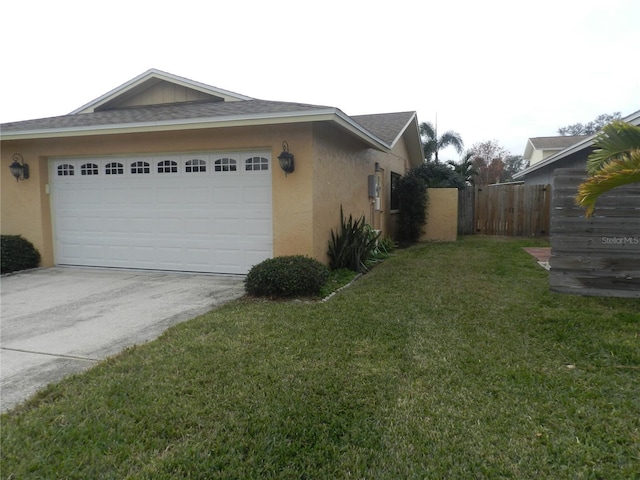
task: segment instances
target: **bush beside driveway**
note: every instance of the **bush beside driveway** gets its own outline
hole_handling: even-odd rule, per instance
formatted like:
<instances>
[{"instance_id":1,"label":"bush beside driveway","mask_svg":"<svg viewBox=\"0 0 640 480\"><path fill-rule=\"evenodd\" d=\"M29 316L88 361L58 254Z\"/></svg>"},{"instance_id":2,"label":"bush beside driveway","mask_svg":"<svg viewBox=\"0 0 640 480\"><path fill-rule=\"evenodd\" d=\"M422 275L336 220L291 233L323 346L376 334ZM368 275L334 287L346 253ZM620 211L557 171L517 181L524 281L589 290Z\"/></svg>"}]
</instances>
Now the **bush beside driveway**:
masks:
<instances>
[{"instance_id":1,"label":"bush beside driveway","mask_svg":"<svg viewBox=\"0 0 640 480\"><path fill-rule=\"evenodd\" d=\"M639 300L573 297L548 292L548 273L521 247L542 245L537 241L467 237L453 244L426 244L402 250L325 303L269 302L246 298L169 329L158 340L103 362L88 372L52 386L21 407L2 417L2 476L90 478L632 478L637 473L640 424L639 340L640 304Z\"/></svg>"}]
</instances>

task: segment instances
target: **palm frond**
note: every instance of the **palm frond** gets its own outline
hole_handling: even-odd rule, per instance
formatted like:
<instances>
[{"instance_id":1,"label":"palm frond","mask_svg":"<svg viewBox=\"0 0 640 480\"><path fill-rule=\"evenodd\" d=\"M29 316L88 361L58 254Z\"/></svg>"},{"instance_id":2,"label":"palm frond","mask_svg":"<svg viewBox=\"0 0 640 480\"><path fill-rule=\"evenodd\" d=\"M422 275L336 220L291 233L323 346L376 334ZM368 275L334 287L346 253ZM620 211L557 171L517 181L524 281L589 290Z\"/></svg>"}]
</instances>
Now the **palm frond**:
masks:
<instances>
[{"instance_id":1,"label":"palm frond","mask_svg":"<svg viewBox=\"0 0 640 480\"><path fill-rule=\"evenodd\" d=\"M438 150L443 149L450 146L454 147L457 153L460 154L464 151L464 145L461 137L459 133L450 130L441 135L441 136L438 140Z\"/></svg>"},{"instance_id":2,"label":"palm frond","mask_svg":"<svg viewBox=\"0 0 640 480\"><path fill-rule=\"evenodd\" d=\"M640 182L640 147L614 160L604 163L595 175L591 175L578 188L578 193L576 197L576 203L586 209L585 215L588 217L592 216L595 208L596 201L601 195L614 188L625 185Z\"/></svg>"},{"instance_id":3,"label":"palm frond","mask_svg":"<svg viewBox=\"0 0 640 480\"><path fill-rule=\"evenodd\" d=\"M432 156L437 153L437 145L435 139L431 139L429 140L424 142L423 145L423 150L425 159L430 160L431 160Z\"/></svg>"},{"instance_id":4,"label":"palm frond","mask_svg":"<svg viewBox=\"0 0 640 480\"><path fill-rule=\"evenodd\" d=\"M430 122L422 122L419 126L420 131L420 135L428 140L435 140L436 134L435 129L432 123Z\"/></svg>"},{"instance_id":5,"label":"palm frond","mask_svg":"<svg viewBox=\"0 0 640 480\"><path fill-rule=\"evenodd\" d=\"M621 121L614 121L604 127L594 141L594 150L589 157L587 163L587 170L590 175L595 175L609 162L615 161L623 157L633 150L640 148L640 127L635 126Z\"/></svg>"}]
</instances>

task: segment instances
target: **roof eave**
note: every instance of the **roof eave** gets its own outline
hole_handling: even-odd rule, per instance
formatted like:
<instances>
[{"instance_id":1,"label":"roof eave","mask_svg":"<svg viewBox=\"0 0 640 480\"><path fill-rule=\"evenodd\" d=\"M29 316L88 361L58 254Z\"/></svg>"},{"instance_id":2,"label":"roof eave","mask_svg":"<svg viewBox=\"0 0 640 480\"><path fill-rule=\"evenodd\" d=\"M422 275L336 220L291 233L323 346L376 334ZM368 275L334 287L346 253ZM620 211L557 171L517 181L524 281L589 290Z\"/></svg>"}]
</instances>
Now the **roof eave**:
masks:
<instances>
[{"instance_id":1,"label":"roof eave","mask_svg":"<svg viewBox=\"0 0 640 480\"><path fill-rule=\"evenodd\" d=\"M344 128L345 128L353 134L361 139L371 147L378 150L387 151L392 147L381 139L363 127L348 116L343 112L336 108L334 111L337 123Z\"/></svg>"},{"instance_id":2,"label":"roof eave","mask_svg":"<svg viewBox=\"0 0 640 480\"><path fill-rule=\"evenodd\" d=\"M2 132L2 141L17 140L80 137L98 135L110 135L132 133L143 133L163 131L230 127L325 121L333 121L360 139L373 148L385 151L390 148L383 141L360 126L336 108L312 111L247 115L247 114L216 117L191 118L182 120L173 120L92 126L26 130L13 133Z\"/></svg>"},{"instance_id":3,"label":"roof eave","mask_svg":"<svg viewBox=\"0 0 640 480\"><path fill-rule=\"evenodd\" d=\"M523 156L524 159L530 159L534 149L534 147L530 138L527 141L527 143Z\"/></svg>"},{"instance_id":4,"label":"roof eave","mask_svg":"<svg viewBox=\"0 0 640 480\"><path fill-rule=\"evenodd\" d=\"M419 125L415 111L411 117L391 144L391 147L395 146L398 141L406 134L411 135L407 142L407 148L409 151L410 160L413 167L418 166L424 162L424 153L422 141L420 134Z\"/></svg>"}]
</instances>

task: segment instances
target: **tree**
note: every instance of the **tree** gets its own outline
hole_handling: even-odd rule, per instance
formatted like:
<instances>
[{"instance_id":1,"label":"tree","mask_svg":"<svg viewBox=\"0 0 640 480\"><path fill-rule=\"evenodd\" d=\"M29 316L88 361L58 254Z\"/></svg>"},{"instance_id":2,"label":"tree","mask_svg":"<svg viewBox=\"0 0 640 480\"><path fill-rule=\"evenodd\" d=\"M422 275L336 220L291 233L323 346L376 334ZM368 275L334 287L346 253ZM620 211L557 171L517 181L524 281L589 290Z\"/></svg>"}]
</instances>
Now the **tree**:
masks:
<instances>
[{"instance_id":1,"label":"tree","mask_svg":"<svg viewBox=\"0 0 640 480\"><path fill-rule=\"evenodd\" d=\"M426 210L428 202L428 195L423 174L420 170L425 164L410 169L398 182L398 195L400 206L397 222L398 227L397 238L401 244L406 245L417 241L422 233L422 228L426 222Z\"/></svg>"},{"instance_id":2,"label":"tree","mask_svg":"<svg viewBox=\"0 0 640 480\"><path fill-rule=\"evenodd\" d=\"M428 161L415 168L415 175L420 177L428 188L464 188L465 184L464 178L457 173L452 165L452 162L442 163L438 161Z\"/></svg>"},{"instance_id":3,"label":"tree","mask_svg":"<svg viewBox=\"0 0 640 480\"><path fill-rule=\"evenodd\" d=\"M515 174L528 167L528 163L522 155L508 155L504 160L504 181L512 181Z\"/></svg>"},{"instance_id":4,"label":"tree","mask_svg":"<svg viewBox=\"0 0 640 480\"><path fill-rule=\"evenodd\" d=\"M464 146L460 133L450 130L438 137L437 132L437 127L435 127L429 122L424 122L420 124L420 135L422 139L424 147L424 158L429 161L435 157L435 161L438 162L438 152L443 149L451 146L460 154L463 152Z\"/></svg>"},{"instance_id":5,"label":"tree","mask_svg":"<svg viewBox=\"0 0 640 480\"><path fill-rule=\"evenodd\" d=\"M458 163L451 161L447 162L452 166L454 171L458 176L465 186L471 185L475 185L475 178L479 173L475 167L472 158L472 152L468 151L465 155L463 159Z\"/></svg>"},{"instance_id":6,"label":"tree","mask_svg":"<svg viewBox=\"0 0 640 480\"><path fill-rule=\"evenodd\" d=\"M620 112L615 112L612 114L601 114L592 121L586 124L578 123L559 128L557 131L559 135L565 136L580 135L590 135L594 134L600 130L606 125L621 118Z\"/></svg>"},{"instance_id":7,"label":"tree","mask_svg":"<svg viewBox=\"0 0 640 480\"><path fill-rule=\"evenodd\" d=\"M494 140L474 144L469 151L473 166L477 172L475 179L475 185L486 185L494 183L499 183L505 181L505 159L509 156L509 152Z\"/></svg>"},{"instance_id":8,"label":"tree","mask_svg":"<svg viewBox=\"0 0 640 480\"><path fill-rule=\"evenodd\" d=\"M640 182L640 127L620 121L616 121L604 127L594 142L594 150L587 160L588 179L579 186L575 202L586 209L585 216L590 217L593 213L596 201L600 195L614 188L631 183Z\"/></svg>"}]
</instances>

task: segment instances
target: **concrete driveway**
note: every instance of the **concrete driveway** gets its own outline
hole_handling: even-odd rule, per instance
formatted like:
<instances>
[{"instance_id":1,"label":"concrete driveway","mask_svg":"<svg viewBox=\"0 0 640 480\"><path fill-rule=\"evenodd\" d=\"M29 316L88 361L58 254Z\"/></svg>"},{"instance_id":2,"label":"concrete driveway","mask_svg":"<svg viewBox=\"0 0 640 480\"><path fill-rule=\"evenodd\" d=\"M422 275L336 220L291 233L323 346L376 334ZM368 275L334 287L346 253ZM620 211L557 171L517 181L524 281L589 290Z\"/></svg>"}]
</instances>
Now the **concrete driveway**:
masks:
<instances>
[{"instance_id":1,"label":"concrete driveway","mask_svg":"<svg viewBox=\"0 0 640 480\"><path fill-rule=\"evenodd\" d=\"M118 353L127 347L154 339L170 326L198 315L244 294L243 277L119 270L52 267L5 276L1 280L0 369L0 411L8 410L51 382L58 381L67 375L85 370L101 360Z\"/></svg>"}]
</instances>

